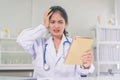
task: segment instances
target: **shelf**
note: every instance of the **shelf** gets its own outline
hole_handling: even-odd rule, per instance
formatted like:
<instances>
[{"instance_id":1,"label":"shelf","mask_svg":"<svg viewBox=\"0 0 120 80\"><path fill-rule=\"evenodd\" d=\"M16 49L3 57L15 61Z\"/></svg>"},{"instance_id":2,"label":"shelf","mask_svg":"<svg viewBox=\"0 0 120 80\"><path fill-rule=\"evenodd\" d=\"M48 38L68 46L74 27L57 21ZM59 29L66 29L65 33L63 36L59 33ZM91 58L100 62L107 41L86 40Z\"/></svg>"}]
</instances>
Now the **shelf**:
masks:
<instances>
[{"instance_id":1,"label":"shelf","mask_svg":"<svg viewBox=\"0 0 120 80\"><path fill-rule=\"evenodd\" d=\"M31 64L0 64L0 70L33 70L33 65Z\"/></svg>"},{"instance_id":2,"label":"shelf","mask_svg":"<svg viewBox=\"0 0 120 80\"><path fill-rule=\"evenodd\" d=\"M100 41L96 43L98 44L102 44L102 45L106 44L109 45L120 44L120 41Z\"/></svg>"},{"instance_id":3,"label":"shelf","mask_svg":"<svg viewBox=\"0 0 120 80\"><path fill-rule=\"evenodd\" d=\"M106 29L120 29L120 26L108 25L100 25L96 27L99 27L97 28Z\"/></svg>"},{"instance_id":4,"label":"shelf","mask_svg":"<svg viewBox=\"0 0 120 80\"><path fill-rule=\"evenodd\" d=\"M105 62L101 61L100 60L99 64L120 64L120 61L114 61L108 62L110 61L103 61Z\"/></svg>"},{"instance_id":5,"label":"shelf","mask_svg":"<svg viewBox=\"0 0 120 80\"><path fill-rule=\"evenodd\" d=\"M16 41L16 38L0 38L0 40L7 40L12 41Z\"/></svg>"},{"instance_id":6,"label":"shelf","mask_svg":"<svg viewBox=\"0 0 120 80\"><path fill-rule=\"evenodd\" d=\"M97 69L98 67L97 71L97 75L99 76L101 71L105 72L106 70L107 72L110 67L111 69L115 66L113 65L120 64L120 26L112 25L97 25L96 30L97 31L96 38L97 42L96 43L97 47L96 51L97 49L97 64L98 62Z\"/></svg>"},{"instance_id":7,"label":"shelf","mask_svg":"<svg viewBox=\"0 0 120 80\"><path fill-rule=\"evenodd\" d=\"M0 51L2 53L25 53L25 51Z\"/></svg>"}]
</instances>

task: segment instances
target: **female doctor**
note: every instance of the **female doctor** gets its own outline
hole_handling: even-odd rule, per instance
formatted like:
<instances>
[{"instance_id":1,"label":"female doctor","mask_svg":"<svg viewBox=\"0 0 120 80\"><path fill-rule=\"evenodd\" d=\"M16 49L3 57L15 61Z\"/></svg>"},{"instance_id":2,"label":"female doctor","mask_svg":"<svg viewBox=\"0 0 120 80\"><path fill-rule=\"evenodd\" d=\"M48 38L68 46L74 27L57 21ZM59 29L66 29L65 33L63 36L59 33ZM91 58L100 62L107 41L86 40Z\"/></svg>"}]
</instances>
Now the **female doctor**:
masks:
<instances>
[{"instance_id":1,"label":"female doctor","mask_svg":"<svg viewBox=\"0 0 120 80\"><path fill-rule=\"evenodd\" d=\"M94 67L92 63L93 61L93 55L91 51L89 50L84 52L83 54L84 54L81 58L82 62L83 60L83 65L70 65L64 64L64 61L67 54L67 52L70 46L72 39L67 36L65 28L68 23L68 17L65 10L62 7L58 6L52 6L49 10L45 12L44 17L44 24L42 24L36 27L26 29L21 32L17 39L17 41L25 50L26 51L32 56L34 68L34 73L33 77L35 78L42 77L73 77L77 76L79 77L84 74L85 75L89 74L87 73L91 73L94 71ZM49 31L49 35L45 37L46 36L44 36L47 31Z\"/></svg>"}]
</instances>

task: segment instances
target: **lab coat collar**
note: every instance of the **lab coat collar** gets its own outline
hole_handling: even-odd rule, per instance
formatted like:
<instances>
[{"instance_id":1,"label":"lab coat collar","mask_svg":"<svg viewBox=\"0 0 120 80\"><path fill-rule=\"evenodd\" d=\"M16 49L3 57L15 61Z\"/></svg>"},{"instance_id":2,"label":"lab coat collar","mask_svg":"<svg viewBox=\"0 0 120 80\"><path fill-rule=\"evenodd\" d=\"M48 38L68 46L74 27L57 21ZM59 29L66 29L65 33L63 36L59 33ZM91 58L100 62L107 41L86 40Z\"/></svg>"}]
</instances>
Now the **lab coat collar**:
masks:
<instances>
[{"instance_id":1,"label":"lab coat collar","mask_svg":"<svg viewBox=\"0 0 120 80\"><path fill-rule=\"evenodd\" d=\"M63 57L65 53L63 53L64 51L63 50L65 49L63 49L65 45L62 44L67 40L64 34L62 37L62 38L59 48L56 59L56 63L55 66L56 66L58 62L59 62L62 57L63 59Z\"/></svg>"},{"instance_id":2,"label":"lab coat collar","mask_svg":"<svg viewBox=\"0 0 120 80\"><path fill-rule=\"evenodd\" d=\"M49 48L46 49L50 52L53 52L50 54L48 54L52 56L55 61L55 65L57 65L57 64L62 57L65 53L63 53L63 49L64 51L63 46L66 46L62 44L66 41L67 41L67 40L64 34L63 34L62 38L59 48L57 55L56 53L54 45L51 34L47 39L45 43L45 44L49 44L48 45L47 47L51 47L49 51ZM68 40L69 40L69 39L68 38Z\"/></svg>"},{"instance_id":3,"label":"lab coat collar","mask_svg":"<svg viewBox=\"0 0 120 80\"><path fill-rule=\"evenodd\" d=\"M47 54L45 55L50 55L54 60L55 62L56 58L56 54L54 45L51 34L46 38L45 44L47 44L46 50L48 51L45 51L51 54Z\"/></svg>"},{"instance_id":4,"label":"lab coat collar","mask_svg":"<svg viewBox=\"0 0 120 80\"><path fill-rule=\"evenodd\" d=\"M49 36L46 40L45 44L47 44L51 43L52 40L53 42L52 37L50 34ZM62 44L67 40L64 34L63 34L61 42ZM68 38L68 40L69 40L69 39Z\"/></svg>"}]
</instances>

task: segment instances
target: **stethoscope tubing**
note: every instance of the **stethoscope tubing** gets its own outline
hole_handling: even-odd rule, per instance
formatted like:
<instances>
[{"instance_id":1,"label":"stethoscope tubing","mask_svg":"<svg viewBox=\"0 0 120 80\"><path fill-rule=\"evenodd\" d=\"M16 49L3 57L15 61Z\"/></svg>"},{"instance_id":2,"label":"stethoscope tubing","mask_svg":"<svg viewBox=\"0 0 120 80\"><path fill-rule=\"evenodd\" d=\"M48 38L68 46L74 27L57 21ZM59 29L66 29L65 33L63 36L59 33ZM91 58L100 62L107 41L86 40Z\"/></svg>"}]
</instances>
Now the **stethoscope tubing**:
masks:
<instances>
[{"instance_id":1,"label":"stethoscope tubing","mask_svg":"<svg viewBox=\"0 0 120 80\"><path fill-rule=\"evenodd\" d=\"M43 63L46 64L46 52L47 44L45 44L43 56Z\"/></svg>"},{"instance_id":2,"label":"stethoscope tubing","mask_svg":"<svg viewBox=\"0 0 120 80\"><path fill-rule=\"evenodd\" d=\"M48 44L45 44L43 54L43 68L46 72L47 71L51 68L50 67L47 63L46 60L46 49ZM69 45L71 44L67 37L66 36L66 41L64 41L63 45L64 47L67 42ZM64 53L64 52L63 51L63 53Z\"/></svg>"}]
</instances>

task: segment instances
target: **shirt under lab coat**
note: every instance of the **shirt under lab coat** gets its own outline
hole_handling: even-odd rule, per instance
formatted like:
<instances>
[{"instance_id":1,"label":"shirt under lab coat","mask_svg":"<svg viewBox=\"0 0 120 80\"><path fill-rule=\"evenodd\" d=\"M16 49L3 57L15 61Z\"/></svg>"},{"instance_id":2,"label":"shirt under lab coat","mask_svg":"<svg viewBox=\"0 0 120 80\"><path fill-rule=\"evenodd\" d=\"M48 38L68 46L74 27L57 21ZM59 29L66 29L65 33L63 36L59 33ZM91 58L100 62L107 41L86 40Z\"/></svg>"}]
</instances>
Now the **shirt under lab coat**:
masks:
<instances>
[{"instance_id":1,"label":"shirt under lab coat","mask_svg":"<svg viewBox=\"0 0 120 80\"><path fill-rule=\"evenodd\" d=\"M56 55L56 52L52 38L52 36L50 35L46 37L45 38L45 33L48 31L46 27L43 25L39 25L39 26L31 28L26 29L21 32L17 39L18 44L22 46L25 50L27 52L32 56L34 69L34 73L33 77L37 78L40 77L77 77L75 76L80 77L80 75L85 74L92 73L94 71L94 67L92 64L91 67L88 69L84 69L79 66L81 65L70 65L64 64L65 57L70 46L69 42L68 44L67 42L64 46L63 43L65 40L66 42L66 38L63 34L62 40L59 47L58 53ZM46 60L47 64L51 65L50 66L50 70L49 71L45 71L43 68L44 63L43 62L43 55L45 44L47 44L46 51ZM67 37L70 42L72 41L72 39Z\"/></svg>"}]
</instances>

